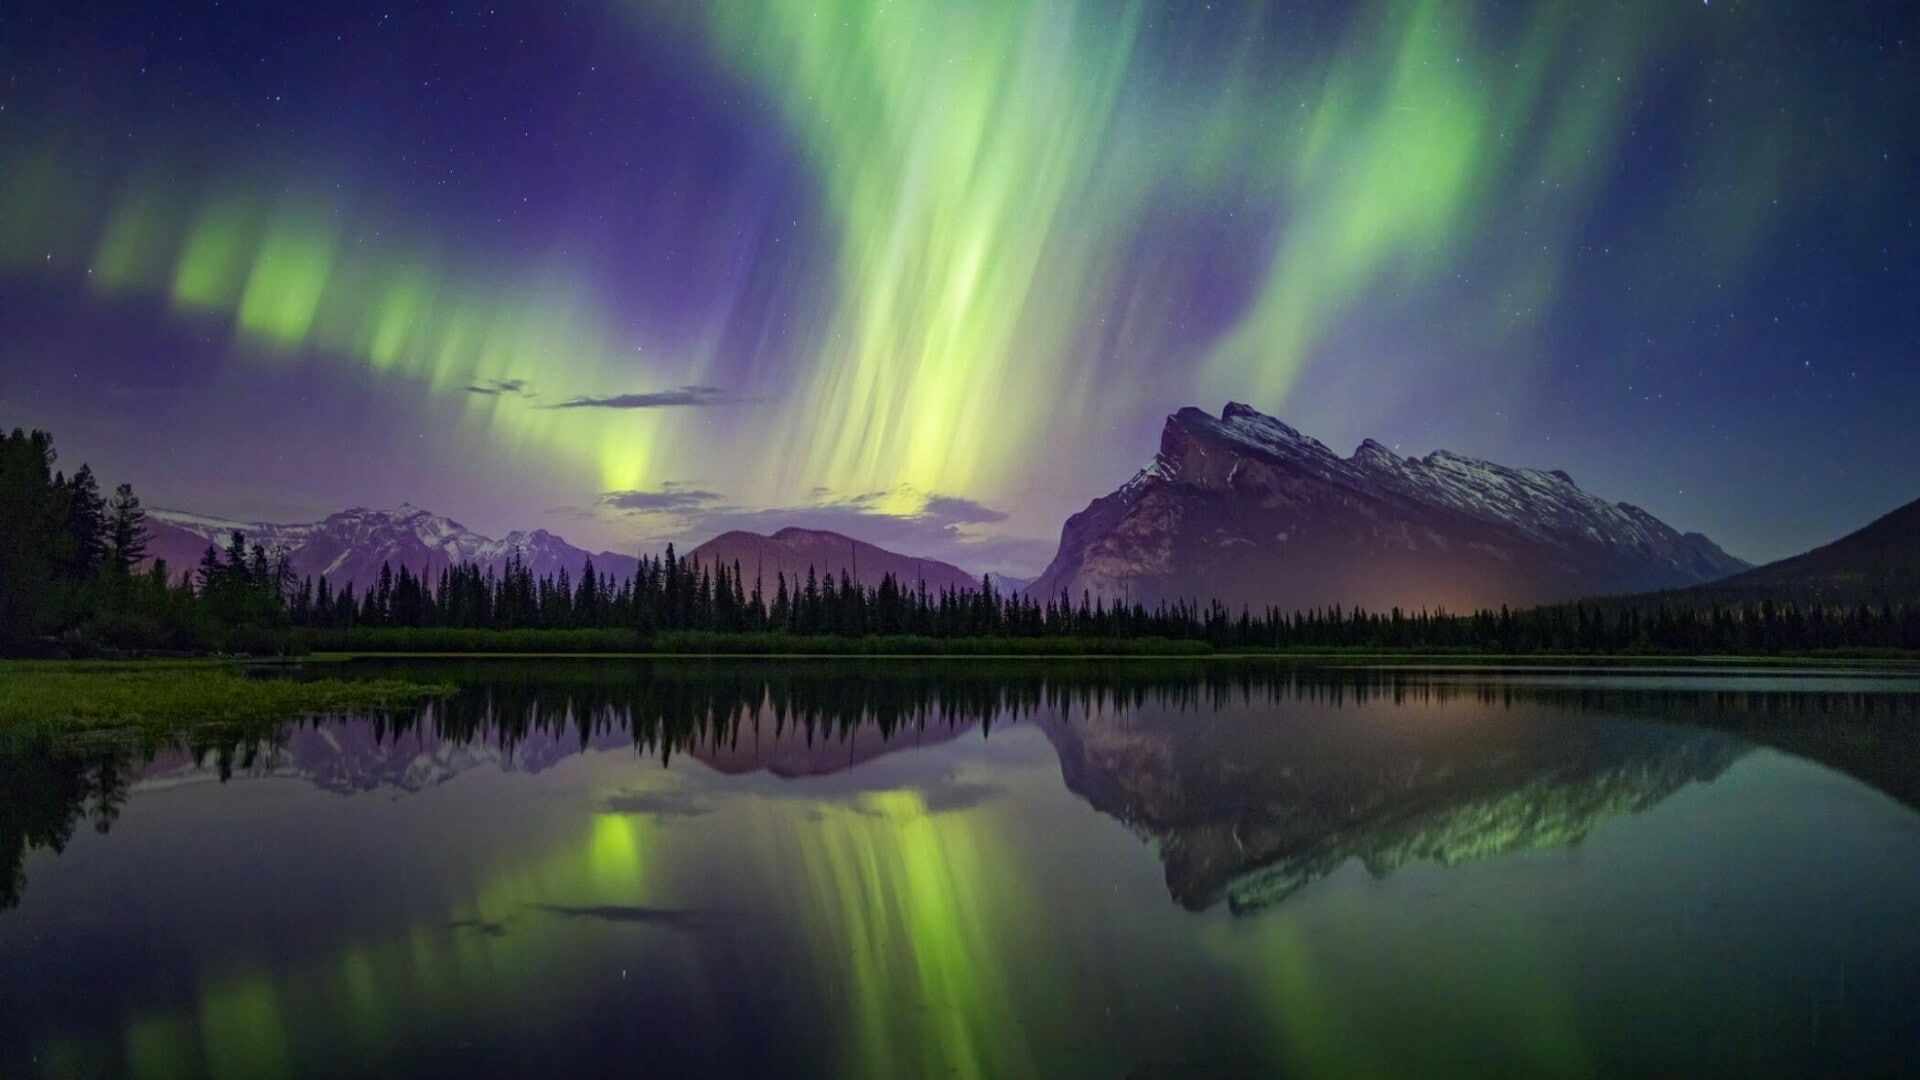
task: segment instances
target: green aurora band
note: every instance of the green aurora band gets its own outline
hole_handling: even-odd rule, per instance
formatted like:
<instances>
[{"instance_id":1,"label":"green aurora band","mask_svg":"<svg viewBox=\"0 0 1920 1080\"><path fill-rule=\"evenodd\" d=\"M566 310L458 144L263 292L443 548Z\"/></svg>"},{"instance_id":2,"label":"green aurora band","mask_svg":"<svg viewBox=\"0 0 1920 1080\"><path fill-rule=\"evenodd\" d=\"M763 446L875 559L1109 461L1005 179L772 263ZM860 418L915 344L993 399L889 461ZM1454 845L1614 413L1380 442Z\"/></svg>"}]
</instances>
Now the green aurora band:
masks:
<instances>
[{"instance_id":1,"label":"green aurora band","mask_svg":"<svg viewBox=\"0 0 1920 1080\"><path fill-rule=\"evenodd\" d=\"M882 509L911 515L936 493L992 500L1013 492L1055 426L1165 407L1170 388L1193 400L1230 394L1283 412L1303 370L1340 360L1342 335L1381 302L1434 295L1473 266L1484 340L1520 341L1543 318L1663 56L1690 44L1733 41L1762 12L1546 2L1516 21L1477 4L1387 0L1350 16L1335 49L1304 51L1293 14L1265 5L1225 5L1222 26L1199 32L1175 19L1181 5L1027 0L968 6L927 0L740 0L724 4L627 4L635 32L686 34L783 122L822 196L811 226L831 276L825 304L789 316L799 361L778 372L756 369L757 434L716 430L684 410L553 410L566 397L706 383L733 362L710 344L643 351L564 256L463 268L431 234L329 184L297 182L244 166L210 180L155 162L116 171L17 136L0 149L0 271L81 279L103 305L145 296L226 328L239 356L350 365L373 379L437 396L496 381L531 380L540 395L468 394L467 421L507 455L539 453L594 474L605 491L696 479L769 506L818 494L891 493ZM1800 115L1775 101L1718 103L1693 183L1733 192L1717 215L1647 213L1648 263L1734 274L1781 209ZM1145 221L1204 219L1245 208L1265 260L1231 324L1195 341L1166 329L1165 301L1211 271L1156 259ZM1148 328L1115 339L1113 322Z\"/></svg>"},{"instance_id":2,"label":"green aurora band","mask_svg":"<svg viewBox=\"0 0 1920 1080\"><path fill-rule=\"evenodd\" d=\"M1269 236L1270 259L1249 307L1196 368L1199 391L1283 406L1302 369L1333 342L1343 321L1380 296L1446 280L1496 227L1532 238L1501 266L1488 322L1502 334L1528 327L1545 312L1572 244L1632 123L1632 103L1661 57L1702 24L1640 5L1546 4L1503 33L1478 5L1411 0L1369 6L1329 57L1271 59L1290 31L1270 5L1229 5L1237 47L1222 62L1199 42L1156 42L1183 62L1161 65L1146 40L1172 9L1135 3L1009 2L972 8L962 21L950 4L755 0L707 8L721 53L766 88L810 150L829 196L839 259L838 304L826 320L818 359L789 419L822 431L797 479L851 490L982 491L1034 452L1061 413L1124 414L1131 386L1088 383L1086 361L1108 313L1146 306L1177 283L1148 274L1134 296L1113 297L1114 283L1140 254L1127 238L1143 219L1170 210L1199 215L1242 200L1273 208L1286 222ZM1745 175L1747 217L1722 224L1755 230L1784 173L1776 166ZM1747 137L1783 118L1728 116L1727 130ZM1126 371L1150 369L1163 359L1149 352L1126 358ZM1729 237L1698 238L1723 251Z\"/></svg>"}]
</instances>

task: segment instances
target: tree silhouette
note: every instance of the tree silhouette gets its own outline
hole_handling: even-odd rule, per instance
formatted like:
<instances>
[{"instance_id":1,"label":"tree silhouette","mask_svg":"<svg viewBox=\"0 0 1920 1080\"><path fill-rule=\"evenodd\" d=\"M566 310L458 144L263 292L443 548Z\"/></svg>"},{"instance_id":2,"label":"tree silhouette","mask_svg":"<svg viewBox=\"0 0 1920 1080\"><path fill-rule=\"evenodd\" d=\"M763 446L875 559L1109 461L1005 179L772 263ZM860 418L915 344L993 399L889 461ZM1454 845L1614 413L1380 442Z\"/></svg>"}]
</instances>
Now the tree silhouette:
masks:
<instances>
[{"instance_id":1,"label":"tree silhouette","mask_svg":"<svg viewBox=\"0 0 1920 1080\"><path fill-rule=\"evenodd\" d=\"M107 552L112 566L121 574L130 574L135 567L146 558L151 535L146 515L130 484L121 483L116 488L108 509L107 534Z\"/></svg>"}]
</instances>

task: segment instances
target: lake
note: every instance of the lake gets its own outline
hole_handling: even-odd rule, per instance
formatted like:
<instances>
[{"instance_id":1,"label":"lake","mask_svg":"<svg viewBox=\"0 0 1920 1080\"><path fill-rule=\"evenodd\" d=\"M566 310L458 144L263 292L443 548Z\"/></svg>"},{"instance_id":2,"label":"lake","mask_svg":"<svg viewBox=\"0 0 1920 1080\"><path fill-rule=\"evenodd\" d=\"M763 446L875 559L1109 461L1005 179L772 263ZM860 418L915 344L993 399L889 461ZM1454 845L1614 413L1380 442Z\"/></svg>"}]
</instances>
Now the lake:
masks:
<instances>
[{"instance_id":1,"label":"lake","mask_svg":"<svg viewBox=\"0 0 1920 1080\"><path fill-rule=\"evenodd\" d=\"M107 741L0 743L0 1076L575 1075L986 1076L1849 1074L1900 1072L1920 1047L1920 678L1868 672L1713 669L1325 669L1225 662L363 660L328 669L455 680L460 694L410 715L332 717L291 724L268 738L143 747Z\"/></svg>"}]
</instances>

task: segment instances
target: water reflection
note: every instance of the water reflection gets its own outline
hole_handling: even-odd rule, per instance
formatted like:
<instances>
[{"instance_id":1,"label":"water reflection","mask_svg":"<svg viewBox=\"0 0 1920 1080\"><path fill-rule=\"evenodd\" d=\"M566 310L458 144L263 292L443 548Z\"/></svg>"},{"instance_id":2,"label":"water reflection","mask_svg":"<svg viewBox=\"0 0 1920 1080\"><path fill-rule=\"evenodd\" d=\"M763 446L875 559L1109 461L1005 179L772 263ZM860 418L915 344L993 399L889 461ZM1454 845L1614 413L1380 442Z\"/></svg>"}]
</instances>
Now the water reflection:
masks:
<instances>
[{"instance_id":1,"label":"water reflection","mask_svg":"<svg viewBox=\"0 0 1920 1080\"><path fill-rule=\"evenodd\" d=\"M1477 701L1456 702L1443 693L1434 708L1410 715L1393 713L1359 723L1325 703L1294 703L1284 724L1263 724L1241 707L1190 716L1099 714L1076 724L1048 724L1068 786L1096 807L1157 839L1172 898L1195 911L1225 899L1236 914L1274 904L1353 859L1381 877L1414 860L1451 864L1513 851L1578 843L1602 819L1649 808L1691 782L1712 780L1747 750L1744 744L1700 730L1612 721L1568 726L1540 707L1506 706L1490 717Z\"/></svg>"},{"instance_id":2,"label":"water reflection","mask_svg":"<svg viewBox=\"0 0 1920 1080\"><path fill-rule=\"evenodd\" d=\"M22 865L28 851L39 847L57 853L64 849L82 820L88 820L99 833L107 832L125 804L135 760L152 761L153 747L110 746L88 750L43 738L0 744L0 911L17 906L24 883Z\"/></svg>"},{"instance_id":3,"label":"water reflection","mask_svg":"<svg viewBox=\"0 0 1920 1080\"><path fill-rule=\"evenodd\" d=\"M0 926L0 1072L253 1076L357 1071L367 1061L486 1074L650 1068L662 1072L990 1076L1120 1072L1570 1072L1871 1065L1914 1032L1887 1001L1920 946L1905 914L1920 897L1920 818L1800 759L1815 758L1913 805L1917 687L1859 678L1310 670L1201 664L896 664L868 669L798 662L625 665L545 661L400 664L463 686L454 699L408 715L335 718L181 745L12 744L0 752L0 844L9 907Z\"/></svg>"},{"instance_id":4,"label":"water reflection","mask_svg":"<svg viewBox=\"0 0 1920 1080\"><path fill-rule=\"evenodd\" d=\"M1001 724L1031 723L1053 744L1066 786L1090 805L1157 841L1173 900L1195 911L1224 900L1235 913L1276 902L1351 859L1382 875L1413 859L1447 864L1523 848L1576 844L1600 819L1646 809L1691 782L1712 780L1756 744L1777 747L1843 771L1918 809L1920 802L1920 685L1898 677L1835 688L1834 678L1791 673L1687 683L1685 673L1582 681L1549 674L1372 668L1336 669L1194 663L899 663L849 674L841 663L716 661L626 665L592 661L362 662L367 673L412 673L458 683L456 696L409 713L309 719L263 734L206 734L185 743L13 740L0 747L0 907L17 904L28 849L61 850L82 820L106 833L133 791L240 778L298 778L330 792L420 792L475 768L535 774L583 751L628 747L665 765L683 754L726 776L763 772L785 780L849 772L880 756L931 747ZM670 792L613 795L604 805L613 814L672 817L705 812ZM929 793L933 811L988 794L984 787Z\"/></svg>"}]
</instances>

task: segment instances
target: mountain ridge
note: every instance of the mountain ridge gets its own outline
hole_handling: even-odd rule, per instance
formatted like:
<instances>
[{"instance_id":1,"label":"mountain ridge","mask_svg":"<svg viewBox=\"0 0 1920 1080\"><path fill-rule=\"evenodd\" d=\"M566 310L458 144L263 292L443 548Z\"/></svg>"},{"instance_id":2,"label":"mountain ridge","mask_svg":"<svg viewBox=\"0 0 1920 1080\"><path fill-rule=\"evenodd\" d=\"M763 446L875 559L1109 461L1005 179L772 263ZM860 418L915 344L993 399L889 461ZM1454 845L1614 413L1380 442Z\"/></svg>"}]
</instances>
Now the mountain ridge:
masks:
<instances>
[{"instance_id":1,"label":"mountain ridge","mask_svg":"<svg viewBox=\"0 0 1920 1080\"><path fill-rule=\"evenodd\" d=\"M1920 499L1916 499L1837 539L1794 556L1757 566L1716 581L1658 596L1731 604L1772 601L1836 605L1920 603Z\"/></svg>"},{"instance_id":2,"label":"mountain ridge","mask_svg":"<svg viewBox=\"0 0 1920 1080\"><path fill-rule=\"evenodd\" d=\"M286 524L238 521L167 509L148 511L154 535L150 544L150 559L164 559L174 574L191 571L209 544L224 549L231 531L239 530L249 543L285 553L296 577L313 577L338 587L349 582L372 583L384 564L429 575L461 562L497 570L516 557L537 575L579 574L590 558L597 570L627 577L638 568L638 557L607 551L591 553L544 529L515 530L497 539L474 532L452 519L405 502L391 511L354 506L313 522Z\"/></svg>"},{"instance_id":3,"label":"mountain ridge","mask_svg":"<svg viewBox=\"0 0 1920 1080\"><path fill-rule=\"evenodd\" d=\"M1031 588L1038 594L1094 595L1149 602L1188 599L1300 608L1341 605L1462 610L1505 603L1524 604L1697 584L1744 570L1748 567L1699 533L1681 533L1633 504L1607 501L1578 487L1566 471L1515 468L1438 449L1422 458L1400 457L1370 438L1345 458L1310 436L1243 403L1229 402L1218 418L1191 406L1169 415L1155 456L1123 486L1067 519L1056 557Z\"/></svg>"},{"instance_id":4,"label":"mountain ridge","mask_svg":"<svg viewBox=\"0 0 1920 1080\"><path fill-rule=\"evenodd\" d=\"M638 557L609 551L587 552L546 529L514 530L497 539L474 532L451 518L405 503L389 511L354 506L313 522L289 524L244 521L163 508L150 509L149 563L164 559L173 577L192 572L209 545L225 550L231 532L239 530L248 544L286 553L295 577L322 580L337 588L351 582L372 583L384 564L429 576L461 562L497 571L516 557L537 576L552 576L563 570L576 579L590 559L597 572L624 579L638 571ZM909 589L924 583L931 592L979 588L980 579L946 561L898 553L833 531L789 526L767 535L740 530L725 532L686 551L681 558L700 565L739 564L750 582L759 574L770 597L782 572L792 588L800 588L810 567L820 579L837 578L843 570L870 588L889 572Z\"/></svg>"},{"instance_id":5,"label":"mountain ridge","mask_svg":"<svg viewBox=\"0 0 1920 1080\"><path fill-rule=\"evenodd\" d=\"M727 531L690 550L686 557L703 563L738 564L747 583L758 582L770 599L780 575L785 575L790 590L801 586L810 568L819 576L837 578L843 570L858 584L876 588L888 573L902 586L912 591L924 584L929 592L978 590L981 579L948 562L898 553L834 531L788 526L766 535L744 530Z\"/></svg>"},{"instance_id":6,"label":"mountain ridge","mask_svg":"<svg viewBox=\"0 0 1920 1080\"><path fill-rule=\"evenodd\" d=\"M1458 611L1693 588L1753 569L1698 532L1680 532L1633 503L1611 501L1581 489L1566 470L1511 467L1442 449L1403 458L1372 438L1347 455L1248 405L1230 401L1217 416L1191 406L1168 415L1157 452L1130 480L1065 521L1056 555L1038 579L1000 583L1034 596L1087 595L1147 603L1185 600L1295 609L1340 606ZM461 562L497 571L516 558L537 575L579 574L588 563L617 578L635 573L638 558L614 552L591 553L544 529L516 530L497 540L474 532L453 519L406 503L390 511L356 507L304 524L244 522L172 510L153 510L153 555L183 573L237 528L252 542L287 554L295 576L369 584L386 564L428 576ZM979 588L981 578L945 561L898 553L837 532L790 525L767 535L741 530L724 532L683 553L690 562L735 565L770 594L780 575L797 588L808 572L876 587L885 576L935 593Z\"/></svg>"}]
</instances>

